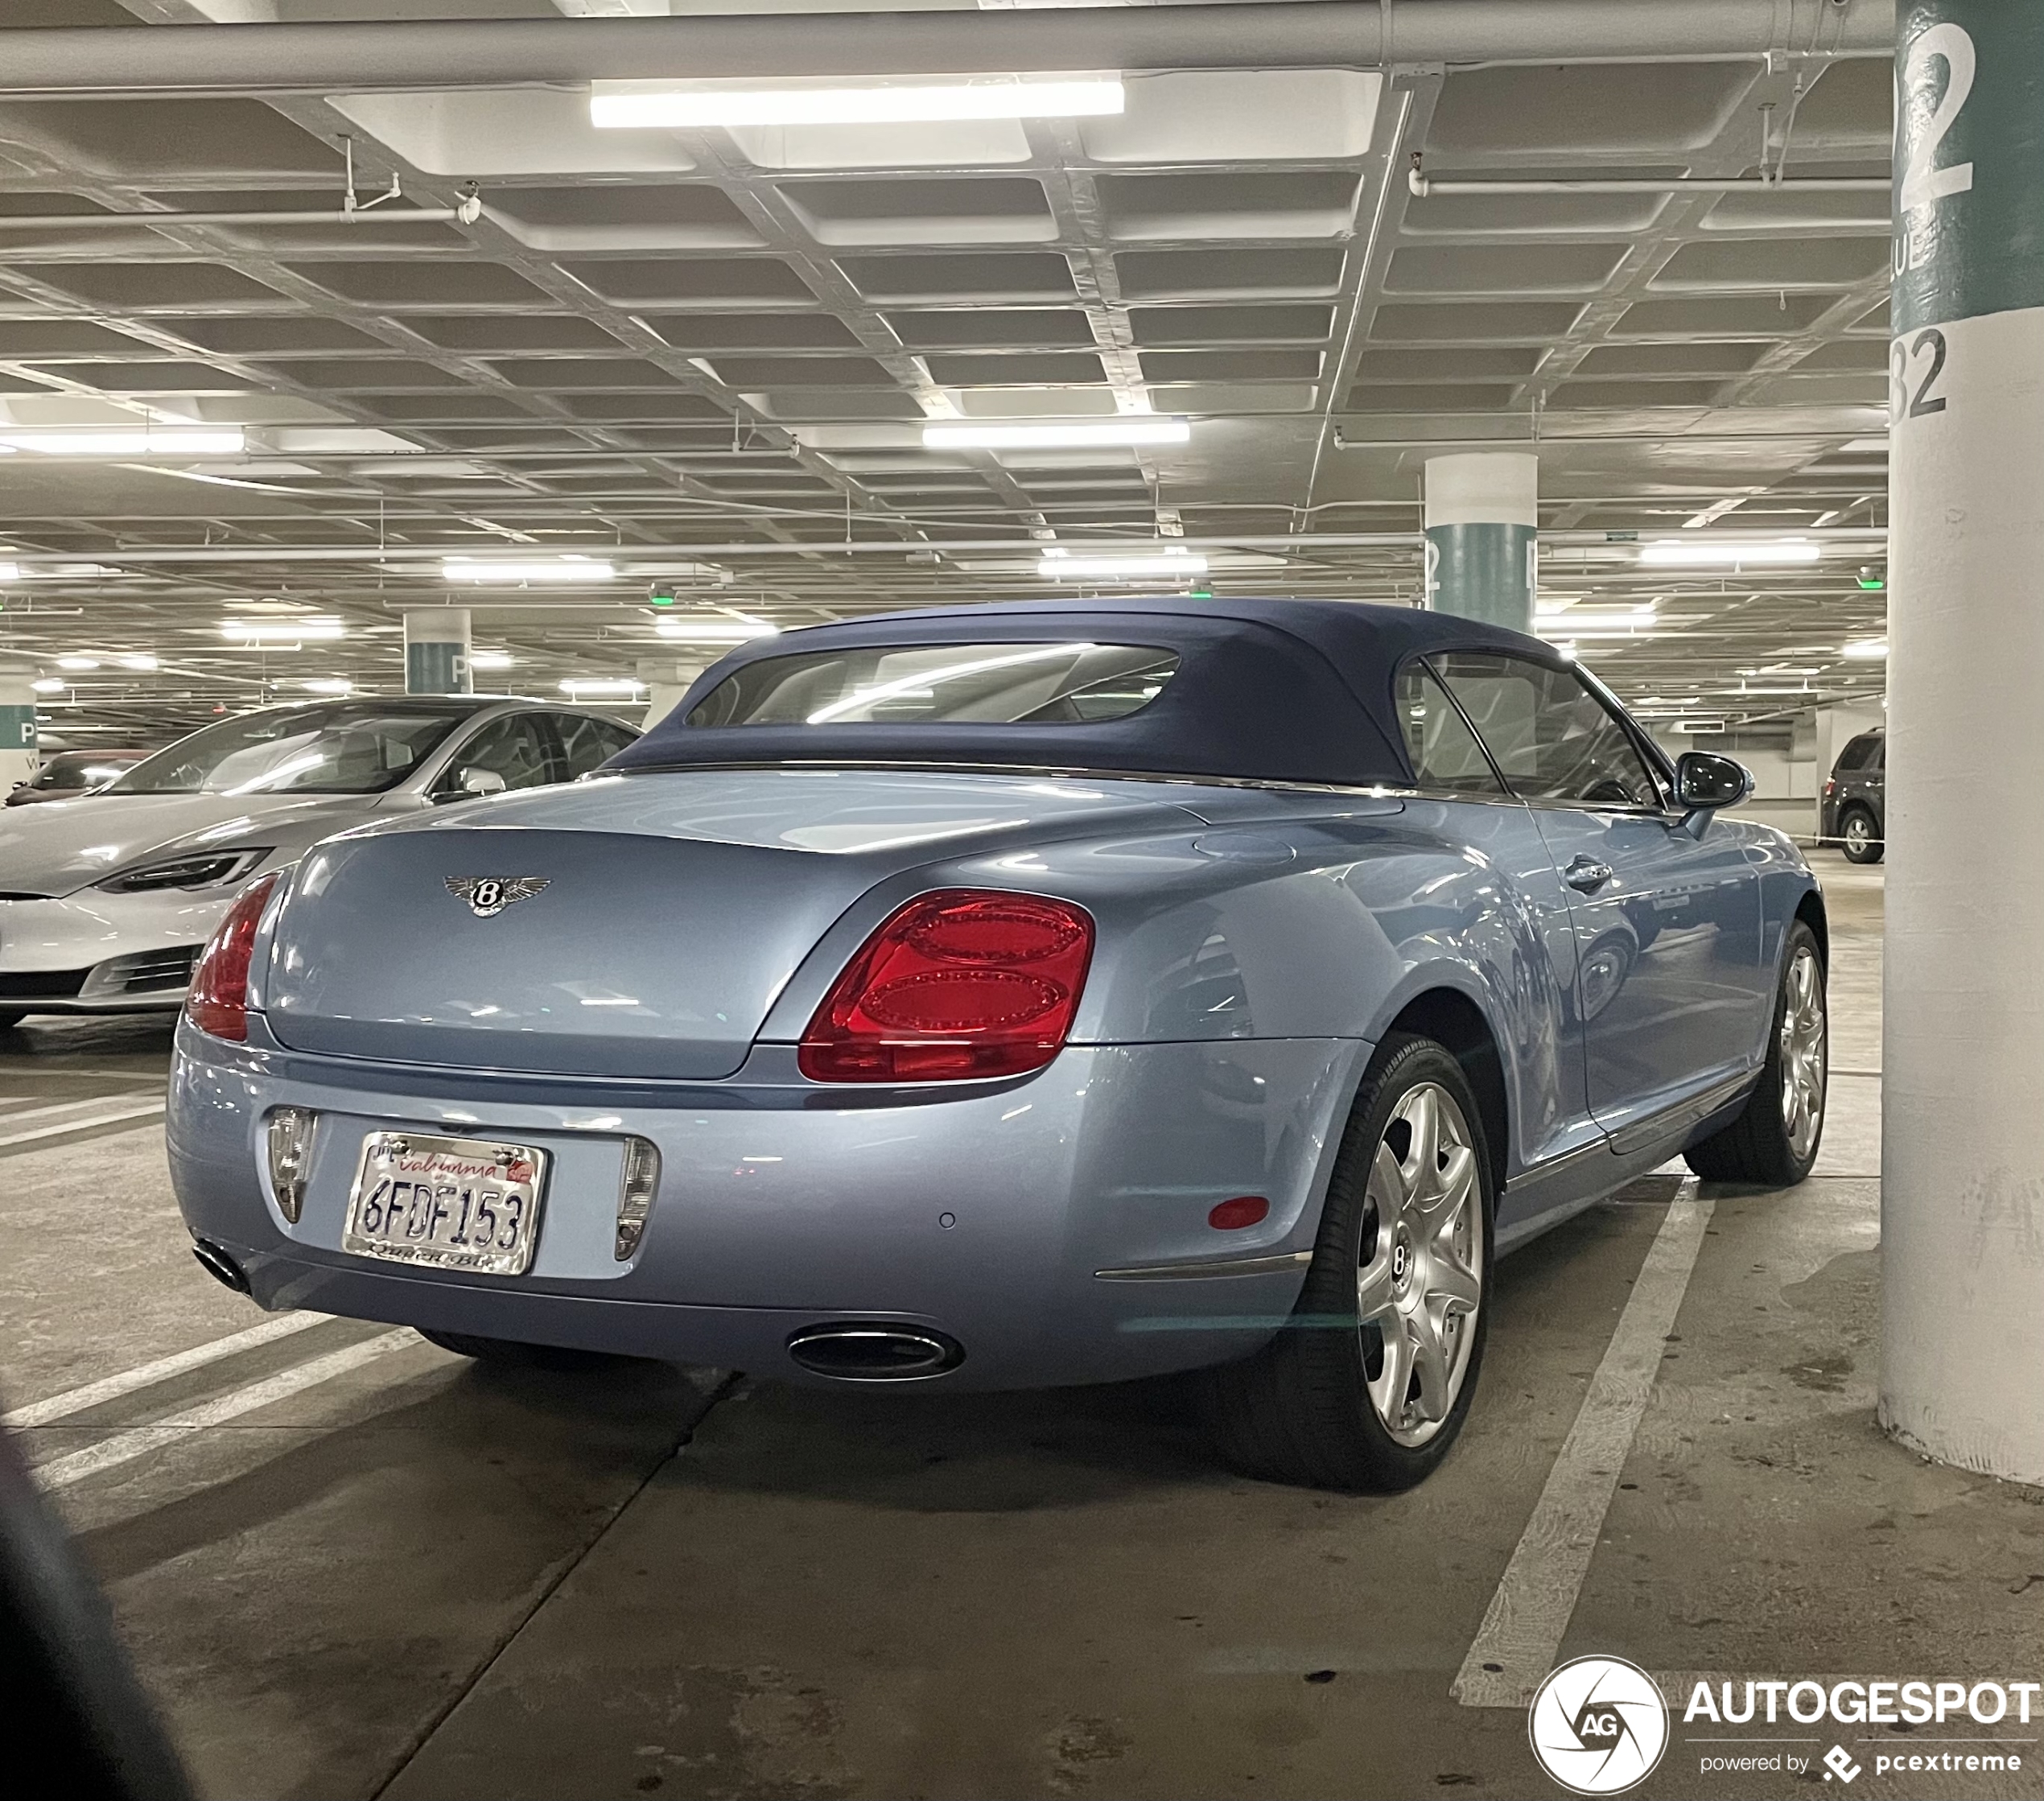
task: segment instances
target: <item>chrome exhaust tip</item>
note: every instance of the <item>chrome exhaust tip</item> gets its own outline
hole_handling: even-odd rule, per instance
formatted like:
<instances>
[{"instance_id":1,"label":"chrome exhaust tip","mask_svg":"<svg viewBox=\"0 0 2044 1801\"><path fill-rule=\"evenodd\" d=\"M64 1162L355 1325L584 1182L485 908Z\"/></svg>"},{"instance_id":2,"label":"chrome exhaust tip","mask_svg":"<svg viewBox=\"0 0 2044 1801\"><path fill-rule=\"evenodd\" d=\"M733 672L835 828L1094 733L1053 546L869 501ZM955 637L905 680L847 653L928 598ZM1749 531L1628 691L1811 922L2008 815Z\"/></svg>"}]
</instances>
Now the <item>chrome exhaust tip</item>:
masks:
<instances>
[{"instance_id":1,"label":"chrome exhaust tip","mask_svg":"<svg viewBox=\"0 0 2044 1801\"><path fill-rule=\"evenodd\" d=\"M204 1239L196 1239L193 1246L194 1257L208 1273L231 1291L245 1295L250 1292L250 1283L247 1276L233 1258L220 1247Z\"/></svg>"},{"instance_id":2,"label":"chrome exhaust tip","mask_svg":"<svg viewBox=\"0 0 2044 1801\"><path fill-rule=\"evenodd\" d=\"M841 1322L804 1328L791 1336L786 1346L792 1360L811 1373L842 1381L872 1383L925 1379L944 1374L963 1362L964 1348L947 1335L928 1328L885 1322Z\"/></svg>"}]
</instances>

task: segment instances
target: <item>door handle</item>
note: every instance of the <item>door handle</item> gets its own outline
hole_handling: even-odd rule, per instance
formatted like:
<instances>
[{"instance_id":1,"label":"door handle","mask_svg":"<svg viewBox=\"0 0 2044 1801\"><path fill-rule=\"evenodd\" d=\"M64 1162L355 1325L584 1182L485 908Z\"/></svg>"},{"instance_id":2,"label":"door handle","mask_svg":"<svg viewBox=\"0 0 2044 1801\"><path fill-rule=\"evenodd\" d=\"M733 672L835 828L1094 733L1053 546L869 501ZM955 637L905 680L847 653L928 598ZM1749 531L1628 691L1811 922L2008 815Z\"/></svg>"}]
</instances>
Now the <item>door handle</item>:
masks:
<instances>
[{"instance_id":1,"label":"door handle","mask_svg":"<svg viewBox=\"0 0 2044 1801\"><path fill-rule=\"evenodd\" d=\"M1571 862L1564 873L1564 880L1571 887L1585 893L1591 892L1613 880L1613 872L1609 865L1583 855L1578 855Z\"/></svg>"}]
</instances>

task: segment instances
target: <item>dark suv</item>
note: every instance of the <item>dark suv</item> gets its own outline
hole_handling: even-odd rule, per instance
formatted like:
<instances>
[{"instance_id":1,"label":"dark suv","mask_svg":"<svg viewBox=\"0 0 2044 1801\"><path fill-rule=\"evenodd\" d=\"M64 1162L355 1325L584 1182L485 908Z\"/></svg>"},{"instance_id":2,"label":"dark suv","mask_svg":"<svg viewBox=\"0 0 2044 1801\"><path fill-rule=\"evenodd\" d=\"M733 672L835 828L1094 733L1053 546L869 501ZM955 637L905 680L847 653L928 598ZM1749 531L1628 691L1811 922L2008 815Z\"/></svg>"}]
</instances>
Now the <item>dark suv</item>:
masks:
<instances>
[{"instance_id":1,"label":"dark suv","mask_svg":"<svg viewBox=\"0 0 2044 1801\"><path fill-rule=\"evenodd\" d=\"M1865 865L1881 861L1885 848L1885 728L1876 727L1852 738L1840 754L1823 792L1821 835L1827 843L1839 843L1848 861Z\"/></svg>"}]
</instances>

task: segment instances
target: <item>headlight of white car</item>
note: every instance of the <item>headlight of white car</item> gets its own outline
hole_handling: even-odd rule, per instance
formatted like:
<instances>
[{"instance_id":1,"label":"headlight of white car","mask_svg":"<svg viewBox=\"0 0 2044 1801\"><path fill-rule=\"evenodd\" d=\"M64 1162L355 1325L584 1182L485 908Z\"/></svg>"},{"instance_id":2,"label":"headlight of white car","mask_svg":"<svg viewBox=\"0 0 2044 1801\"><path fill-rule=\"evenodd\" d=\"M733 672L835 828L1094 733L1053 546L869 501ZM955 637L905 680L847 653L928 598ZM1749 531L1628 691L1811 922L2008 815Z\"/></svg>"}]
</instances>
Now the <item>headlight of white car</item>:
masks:
<instances>
[{"instance_id":1,"label":"headlight of white car","mask_svg":"<svg viewBox=\"0 0 2044 1801\"><path fill-rule=\"evenodd\" d=\"M210 888L229 884L253 872L272 852L272 847L262 847L185 854L132 866L95 884L102 892L124 893Z\"/></svg>"}]
</instances>

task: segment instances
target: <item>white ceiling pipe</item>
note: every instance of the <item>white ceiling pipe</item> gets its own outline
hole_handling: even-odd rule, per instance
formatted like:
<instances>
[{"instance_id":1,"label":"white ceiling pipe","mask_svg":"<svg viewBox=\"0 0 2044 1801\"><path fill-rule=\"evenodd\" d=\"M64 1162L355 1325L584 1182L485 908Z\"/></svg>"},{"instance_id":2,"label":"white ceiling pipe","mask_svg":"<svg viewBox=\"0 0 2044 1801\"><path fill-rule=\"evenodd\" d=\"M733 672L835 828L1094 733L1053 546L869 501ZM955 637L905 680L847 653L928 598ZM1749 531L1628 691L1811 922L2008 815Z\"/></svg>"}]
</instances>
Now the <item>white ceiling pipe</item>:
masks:
<instances>
[{"instance_id":1,"label":"white ceiling pipe","mask_svg":"<svg viewBox=\"0 0 2044 1801\"><path fill-rule=\"evenodd\" d=\"M1544 194L1622 194L1683 192L1824 193L1889 193L1891 178L1798 178L1772 181L1759 178L1733 179L1673 178L1655 179L1576 178L1512 179L1436 179L1415 169L1409 171L1407 186L1415 196L1469 195L1497 196Z\"/></svg>"},{"instance_id":2,"label":"white ceiling pipe","mask_svg":"<svg viewBox=\"0 0 2044 1801\"><path fill-rule=\"evenodd\" d=\"M1131 538L1047 540L1004 538L974 540L876 539L773 543L748 541L719 545L632 545L611 553L627 563L654 563L680 558L699 562L763 556L798 558L830 554L900 554L913 551L936 552L939 556L1012 554L1036 561L1051 543L1074 554L1125 554L1152 542ZM145 547L87 554L15 551L22 569L31 573L72 564L398 563L439 563L451 556L471 557L473 550L446 546L216 546ZM1366 533L1291 534L1219 537L1190 534L1170 542L1189 550L1304 550L1412 546L1421 534L1409 530ZM1611 540L1602 530L1582 530L1543 532L1541 545L1592 547L1629 556L1638 550L1638 540ZM1811 540L1848 544L1885 542L1885 527L1799 528L1795 535ZM1711 542L1773 542L1783 535L1780 530L1712 533Z\"/></svg>"},{"instance_id":3,"label":"white ceiling pipe","mask_svg":"<svg viewBox=\"0 0 2044 1801\"><path fill-rule=\"evenodd\" d=\"M381 210L364 208L316 210L216 212L112 212L93 214L0 214L0 230L84 230L122 227L247 227L359 224L366 220L379 224L474 223L483 216L481 201L472 197L455 208L414 208Z\"/></svg>"},{"instance_id":4,"label":"white ceiling pipe","mask_svg":"<svg viewBox=\"0 0 2044 1801\"><path fill-rule=\"evenodd\" d=\"M940 11L182 25L10 30L0 67L0 94L14 96L331 93L579 83L600 79L859 78L913 75L1453 64L1667 61L1763 56L1889 56L1894 49L1894 0L1712 0L1708 6L1634 0L1275 0L1270 3Z\"/></svg>"}]
</instances>

